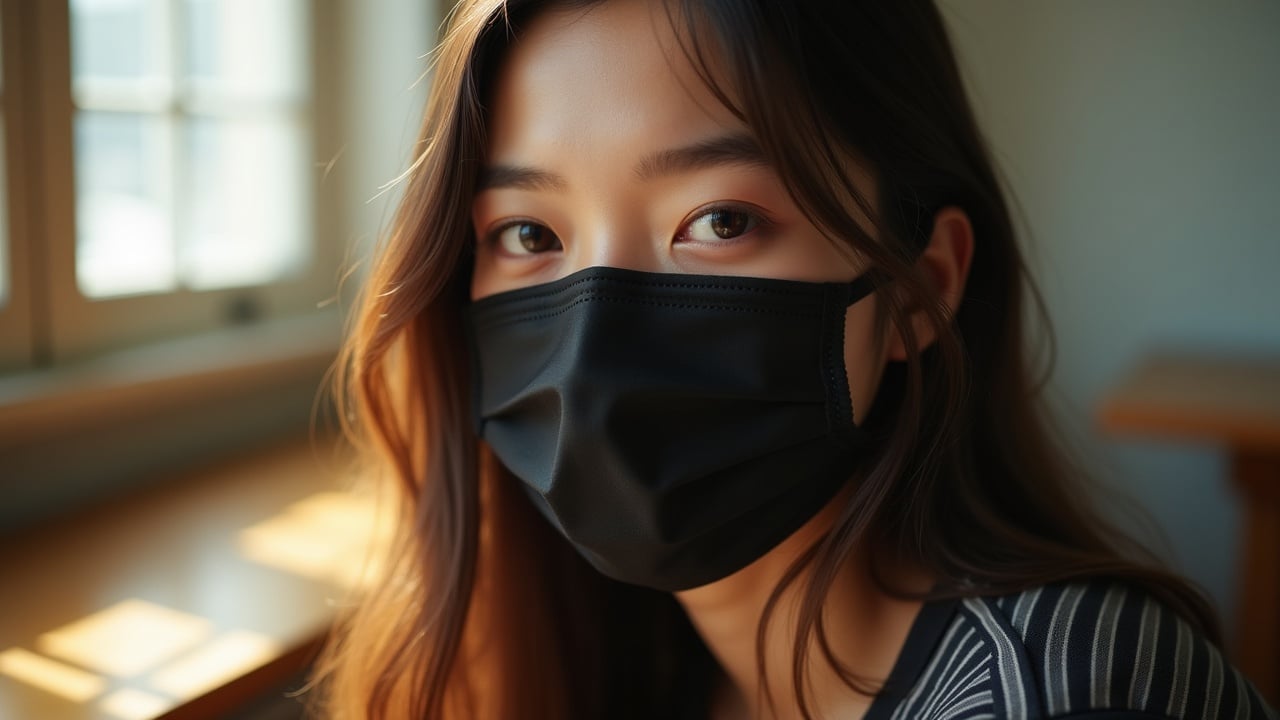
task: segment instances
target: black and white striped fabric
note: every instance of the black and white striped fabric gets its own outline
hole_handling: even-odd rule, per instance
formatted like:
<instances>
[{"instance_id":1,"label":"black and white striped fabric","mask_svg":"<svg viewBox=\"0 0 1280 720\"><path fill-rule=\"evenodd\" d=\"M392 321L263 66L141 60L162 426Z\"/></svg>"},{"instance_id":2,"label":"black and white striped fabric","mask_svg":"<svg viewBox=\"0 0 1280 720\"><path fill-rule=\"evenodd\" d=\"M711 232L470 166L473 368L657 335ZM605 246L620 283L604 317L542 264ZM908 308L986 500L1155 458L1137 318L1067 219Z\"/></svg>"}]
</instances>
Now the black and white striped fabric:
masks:
<instances>
[{"instance_id":1,"label":"black and white striped fabric","mask_svg":"<svg viewBox=\"0 0 1280 720\"><path fill-rule=\"evenodd\" d=\"M1232 668L1217 650L1176 615L1136 589L1103 582L1082 582L1047 586L1006 597L950 600L926 604L912 629L886 686L866 716L866 720L938 720L1084 718L1099 720L1130 718L1275 720L1276 716L1242 675Z\"/></svg>"}]
</instances>

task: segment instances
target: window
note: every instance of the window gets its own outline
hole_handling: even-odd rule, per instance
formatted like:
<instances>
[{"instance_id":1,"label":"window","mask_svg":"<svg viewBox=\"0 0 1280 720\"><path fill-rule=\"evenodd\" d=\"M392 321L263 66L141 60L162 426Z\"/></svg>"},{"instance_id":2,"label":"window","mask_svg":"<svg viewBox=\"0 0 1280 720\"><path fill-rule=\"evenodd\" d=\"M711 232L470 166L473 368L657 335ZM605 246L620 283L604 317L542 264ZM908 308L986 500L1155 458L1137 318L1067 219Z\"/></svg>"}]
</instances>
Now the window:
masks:
<instances>
[{"instance_id":1,"label":"window","mask_svg":"<svg viewBox=\"0 0 1280 720\"><path fill-rule=\"evenodd\" d=\"M88 298L261 285L300 274L310 261L308 172L310 164L308 114L309 77L306 60L306 5L298 0L71 0L77 231L75 267L78 290Z\"/></svg>"},{"instance_id":2,"label":"window","mask_svg":"<svg viewBox=\"0 0 1280 720\"><path fill-rule=\"evenodd\" d=\"M31 355L55 364L143 342L255 320L314 312L333 290L341 241L325 229L334 224L317 209L319 146L313 77L317 5L305 0L81 0L29 3L0 0L6 42L16 36L9 25L18 24L19 48L4 47L6 57L19 59L16 77L29 94L21 116L23 197L13 199L27 215L28 252L0 255L0 270L9 278L30 275L29 289L0 283L0 291L29 292ZM0 116L16 102L5 91Z\"/></svg>"},{"instance_id":3,"label":"window","mask_svg":"<svg viewBox=\"0 0 1280 720\"><path fill-rule=\"evenodd\" d=\"M314 2L310 0L0 0L0 171L7 180L5 301L0 306L0 490L6 497L0 523L23 521L126 488L139 479L306 427L341 333L336 294L340 269L354 247L381 235L399 193L379 188L405 171L421 116L436 3L410 0Z\"/></svg>"}]
</instances>

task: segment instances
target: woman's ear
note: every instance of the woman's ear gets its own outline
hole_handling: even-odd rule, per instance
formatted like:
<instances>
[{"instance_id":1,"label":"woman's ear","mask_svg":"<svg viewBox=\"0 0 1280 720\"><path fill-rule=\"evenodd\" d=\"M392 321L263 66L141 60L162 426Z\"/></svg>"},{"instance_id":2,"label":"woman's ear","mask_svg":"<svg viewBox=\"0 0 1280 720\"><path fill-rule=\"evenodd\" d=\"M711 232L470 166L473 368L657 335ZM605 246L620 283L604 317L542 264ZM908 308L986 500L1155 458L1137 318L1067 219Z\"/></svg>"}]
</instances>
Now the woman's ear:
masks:
<instances>
[{"instance_id":1,"label":"woman's ear","mask_svg":"<svg viewBox=\"0 0 1280 720\"><path fill-rule=\"evenodd\" d=\"M965 212L958 207L948 206L936 212L929 241L916 262L916 266L926 282L933 285L948 317L954 316L962 299L972 259L974 238L971 224ZM909 314L920 349L926 348L936 340L936 331L924 310L917 307ZM905 361L908 355L900 333L892 327L888 341L888 360Z\"/></svg>"}]
</instances>

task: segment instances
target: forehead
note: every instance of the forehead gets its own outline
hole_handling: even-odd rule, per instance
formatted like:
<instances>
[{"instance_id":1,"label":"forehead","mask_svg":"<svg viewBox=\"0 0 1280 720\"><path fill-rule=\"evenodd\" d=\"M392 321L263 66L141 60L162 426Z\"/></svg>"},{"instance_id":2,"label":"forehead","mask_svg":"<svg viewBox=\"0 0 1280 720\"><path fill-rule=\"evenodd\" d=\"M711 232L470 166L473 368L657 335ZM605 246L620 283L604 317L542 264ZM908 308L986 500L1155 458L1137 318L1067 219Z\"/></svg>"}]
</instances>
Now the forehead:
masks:
<instances>
[{"instance_id":1,"label":"forehead","mask_svg":"<svg viewBox=\"0 0 1280 720\"><path fill-rule=\"evenodd\" d=\"M712 95L683 52L662 3L643 0L612 0L586 9L560 9L543 12L524 27L503 58L490 99L489 161L569 159L574 155L607 154L600 161L619 161L624 148L635 154L745 127Z\"/></svg>"}]
</instances>

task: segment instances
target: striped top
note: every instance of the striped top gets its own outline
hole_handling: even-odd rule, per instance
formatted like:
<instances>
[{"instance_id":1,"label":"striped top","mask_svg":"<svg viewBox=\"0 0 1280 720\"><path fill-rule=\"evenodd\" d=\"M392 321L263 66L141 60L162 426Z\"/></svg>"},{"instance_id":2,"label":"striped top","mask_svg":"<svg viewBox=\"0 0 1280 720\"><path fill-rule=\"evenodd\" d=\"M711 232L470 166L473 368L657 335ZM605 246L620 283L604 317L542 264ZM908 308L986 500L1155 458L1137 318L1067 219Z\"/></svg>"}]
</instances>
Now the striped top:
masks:
<instances>
[{"instance_id":1,"label":"striped top","mask_svg":"<svg viewBox=\"0 0 1280 720\"><path fill-rule=\"evenodd\" d=\"M1093 720L1234 718L1261 720L1277 718L1247 681L1223 659L1218 650L1175 614L1136 589L1103 582L1077 582L1051 585L1004 597L954 599L927 603L915 621L885 688L866 715L866 720L919 720L1089 718Z\"/></svg>"}]
</instances>

